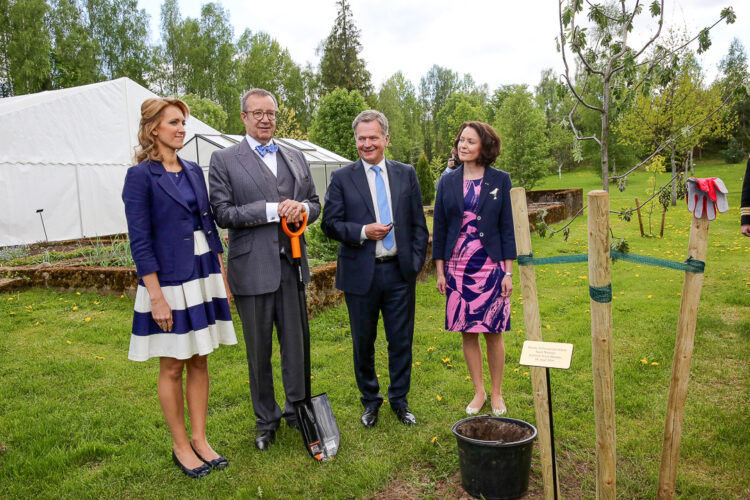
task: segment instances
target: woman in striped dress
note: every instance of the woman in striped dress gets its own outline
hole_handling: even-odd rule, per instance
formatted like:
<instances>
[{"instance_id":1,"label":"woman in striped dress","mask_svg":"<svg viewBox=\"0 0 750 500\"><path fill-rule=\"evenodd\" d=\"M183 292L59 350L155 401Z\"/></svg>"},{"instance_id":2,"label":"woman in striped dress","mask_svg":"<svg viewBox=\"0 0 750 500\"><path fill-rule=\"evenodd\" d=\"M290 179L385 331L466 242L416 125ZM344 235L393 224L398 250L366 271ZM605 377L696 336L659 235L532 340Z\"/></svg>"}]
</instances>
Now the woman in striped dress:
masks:
<instances>
[{"instance_id":1,"label":"woman in striped dress","mask_svg":"<svg viewBox=\"0 0 750 500\"><path fill-rule=\"evenodd\" d=\"M209 206L206 187L201 168L196 164L178 158L175 151L182 147L185 136L185 120L189 112L187 105L178 99L147 99L142 105L135 165L127 171L122 196L124 202L132 254L139 277L129 355L130 360L144 361L157 356L160 360L158 387L159 401L173 440L173 461L189 477L196 478L206 476L212 468L225 468L228 462L211 448L205 435L209 385L207 355L221 344L232 345L237 343L229 308L230 295L221 254L223 250ZM191 420L192 440L187 437L184 415L185 399ZM182 384L185 369L187 373L184 395Z\"/></svg>"}]
</instances>

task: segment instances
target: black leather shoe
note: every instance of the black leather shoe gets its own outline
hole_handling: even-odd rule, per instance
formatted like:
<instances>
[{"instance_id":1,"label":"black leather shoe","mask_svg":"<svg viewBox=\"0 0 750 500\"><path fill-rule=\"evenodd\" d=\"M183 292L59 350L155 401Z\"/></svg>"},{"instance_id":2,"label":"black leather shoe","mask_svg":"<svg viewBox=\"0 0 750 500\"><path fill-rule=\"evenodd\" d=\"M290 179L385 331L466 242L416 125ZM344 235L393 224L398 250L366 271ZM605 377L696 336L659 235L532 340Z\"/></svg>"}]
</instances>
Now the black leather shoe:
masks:
<instances>
[{"instance_id":1,"label":"black leather shoe","mask_svg":"<svg viewBox=\"0 0 750 500\"><path fill-rule=\"evenodd\" d=\"M417 423L415 416L411 413L408 407L400 407L402 408L393 409L396 415L400 422L406 425L416 425Z\"/></svg>"},{"instance_id":2,"label":"black leather shoe","mask_svg":"<svg viewBox=\"0 0 750 500\"><path fill-rule=\"evenodd\" d=\"M204 477L210 473L210 468L208 464L204 463L198 467L193 469L189 469L182 464L178 459L173 449L172 456L173 460L176 465L181 469L184 474L191 478L195 479Z\"/></svg>"},{"instance_id":3,"label":"black leather shoe","mask_svg":"<svg viewBox=\"0 0 750 500\"><path fill-rule=\"evenodd\" d=\"M269 449L271 444L273 444L275 440L275 430L259 430L255 440L255 444L258 449L262 451L265 451Z\"/></svg>"},{"instance_id":4,"label":"black leather shoe","mask_svg":"<svg viewBox=\"0 0 750 500\"><path fill-rule=\"evenodd\" d=\"M367 428L371 428L375 426L377 422L378 418L378 413L379 407L372 407L370 408L366 408L361 418L362 424Z\"/></svg>"},{"instance_id":5,"label":"black leather shoe","mask_svg":"<svg viewBox=\"0 0 750 500\"><path fill-rule=\"evenodd\" d=\"M222 456L219 456L218 458L208 461L202 458L195 448L193 447L192 442L190 444L192 449L196 456L211 468L214 469L225 469L228 465L228 460Z\"/></svg>"}]
</instances>

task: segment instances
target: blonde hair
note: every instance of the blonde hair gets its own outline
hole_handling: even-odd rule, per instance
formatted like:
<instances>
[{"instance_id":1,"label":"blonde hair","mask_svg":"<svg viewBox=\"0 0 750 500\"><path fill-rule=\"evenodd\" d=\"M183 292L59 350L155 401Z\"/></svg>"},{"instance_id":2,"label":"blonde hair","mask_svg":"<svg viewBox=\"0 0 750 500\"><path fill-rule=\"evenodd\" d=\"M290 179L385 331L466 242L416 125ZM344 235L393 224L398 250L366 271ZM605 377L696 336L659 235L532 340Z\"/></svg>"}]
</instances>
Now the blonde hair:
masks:
<instances>
[{"instance_id":1,"label":"blonde hair","mask_svg":"<svg viewBox=\"0 0 750 500\"><path fill-rule=\"evenodd\" d=\"M162 161L163 159L159 153L155 138L152 133L159 125L165 109L169 106L174 106L180 109L186 119L189 115L189 108L185 102L175 98L149 98L142 103L141 108L141 118L138 133L138 138L139 144L135 149L135 164L140 163L148 159L156 161Z\"/></svg>"}]
</instances>

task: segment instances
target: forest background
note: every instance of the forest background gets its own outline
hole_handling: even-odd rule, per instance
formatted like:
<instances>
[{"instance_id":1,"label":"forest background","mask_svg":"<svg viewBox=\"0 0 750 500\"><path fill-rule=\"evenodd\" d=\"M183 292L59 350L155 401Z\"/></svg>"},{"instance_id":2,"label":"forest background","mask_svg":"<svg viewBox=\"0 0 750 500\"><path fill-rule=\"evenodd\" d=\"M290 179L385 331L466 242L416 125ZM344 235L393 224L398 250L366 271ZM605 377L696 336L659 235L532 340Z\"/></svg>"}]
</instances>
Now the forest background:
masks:
<instances>
[{"instance_id":1,"label":"forest background","mask_svg":"<svg viewBox=\"0 0 750 500\"><path fill-rule=\"evenodd\" d=\"M493 89L447 67L433 65L416 85L399 70L376 88L362 54L361 35L348 0L336 0L337 13L329 34L318 46L319 63L298 64L270 33L246 29L236 37L228 12L219 2L203 3L199 17L183 17L177 0L161 2L158 43L152 45L149 16L136 0L0 0L0 96L4 97L70 87L127 76L161 95L182 97L189 104L193 115L224 133L239 134L245 131L239 115L239 96L249 87L263 87L278 96L280 109L276 136L308 139L352 160L357 158L350 123L359 111L372 107L383 111L390 120L389 158L418 166L425 204L433 201L435 180L444 169L456 131L464 120L483 120L495 126L503 140L503 151L495 166L510 172L515 184L531 189L550 170L560 174L580 166L601 169L600 148L596 141L577 141L575 137L596 137L602 129L601 115L595 110L576 105L573 92L552 68L542 70L537 85L507 84ZM646 167L659 172L669 162L683 166L704 151L723 155L727 163L738 163L750 149L750 100L747 96L747 53L741 41L735 38L719 64L717 76L710 83L697 55L709 46L708 27L695 37L685 29L669 29L649 50L648 58L661 64L659 71L639 65L613 79L607 143L611 177L648 158L656 147L700 121L699 125L682 135L672 148L646 162ZM620 2L601 3L589 18L587 51L605 46L615 30L600 20L616 17ZM590 79L579 59L571 72L571 85L582 100L601 106L603 81L595 74ZM734 14L717 8L716 20L731 22ZM626 91L634 74L641 77L638 92ZM649 7L653 16L660 3L655 1ZM676 57L661 58L663 51Z\"/></svg>"}]
</instances>

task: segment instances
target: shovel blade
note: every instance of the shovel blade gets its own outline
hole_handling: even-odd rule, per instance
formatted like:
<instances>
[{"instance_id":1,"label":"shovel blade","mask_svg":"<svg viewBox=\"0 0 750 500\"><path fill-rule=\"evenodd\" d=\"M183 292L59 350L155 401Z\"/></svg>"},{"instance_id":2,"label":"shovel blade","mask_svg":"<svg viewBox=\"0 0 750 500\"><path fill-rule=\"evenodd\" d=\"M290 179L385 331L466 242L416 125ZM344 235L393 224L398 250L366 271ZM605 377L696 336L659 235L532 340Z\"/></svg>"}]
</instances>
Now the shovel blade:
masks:
<instances>
[{"instance_id":1,"label":"shovel blade","mask_svg":"<svg viewBox=\"0 0 750 500\"><path fill-rule=\"evenodd\" d=\"M319 461L328 461L336 455L340 442L340 433L326 393L322 393L307 400L303 400L294 404L295 413L297 417L305 446L312 457Z\"/></svg>"}]
</instances>

